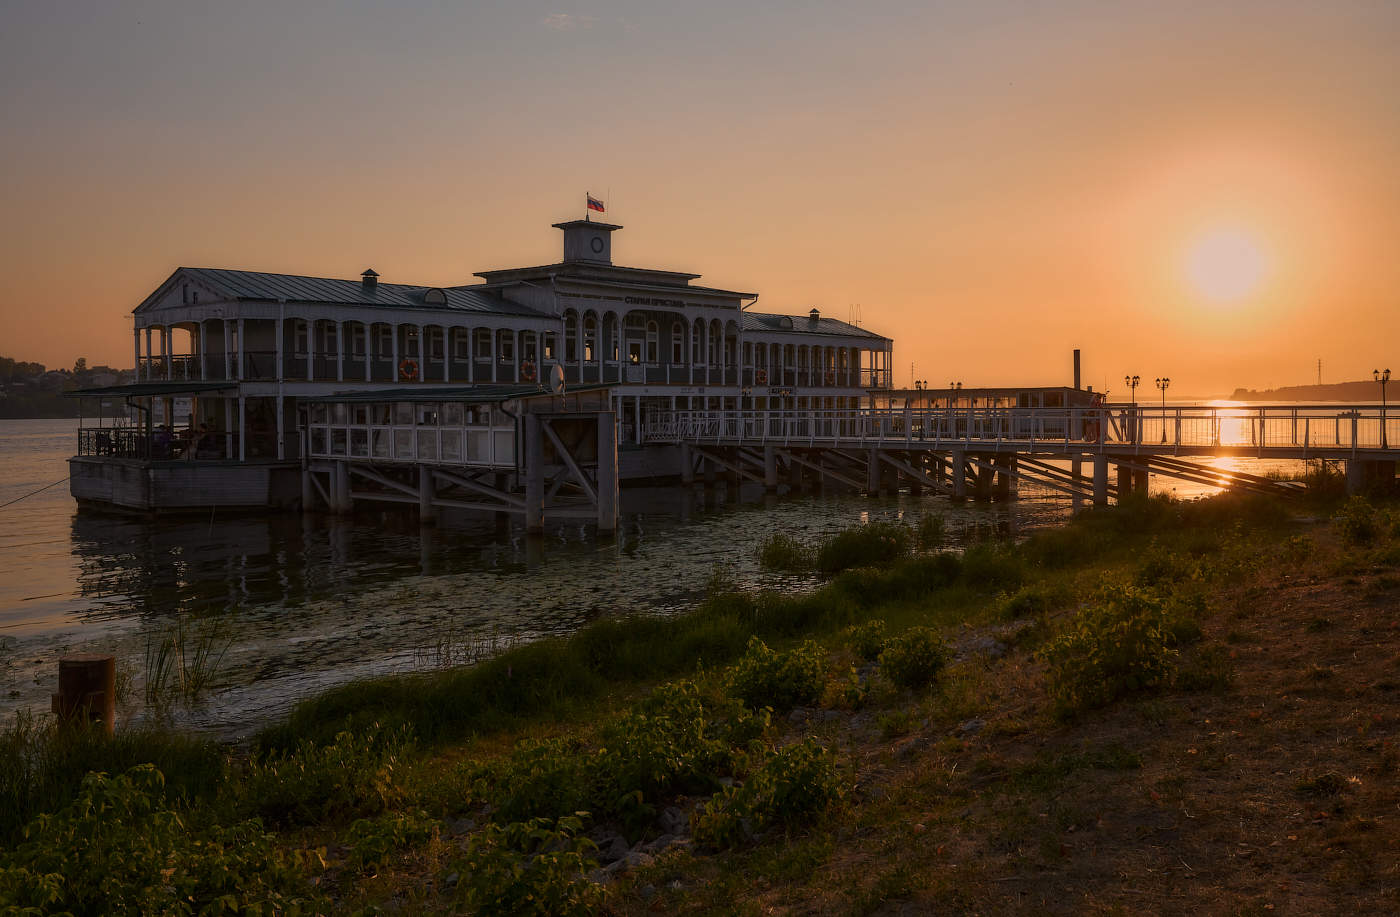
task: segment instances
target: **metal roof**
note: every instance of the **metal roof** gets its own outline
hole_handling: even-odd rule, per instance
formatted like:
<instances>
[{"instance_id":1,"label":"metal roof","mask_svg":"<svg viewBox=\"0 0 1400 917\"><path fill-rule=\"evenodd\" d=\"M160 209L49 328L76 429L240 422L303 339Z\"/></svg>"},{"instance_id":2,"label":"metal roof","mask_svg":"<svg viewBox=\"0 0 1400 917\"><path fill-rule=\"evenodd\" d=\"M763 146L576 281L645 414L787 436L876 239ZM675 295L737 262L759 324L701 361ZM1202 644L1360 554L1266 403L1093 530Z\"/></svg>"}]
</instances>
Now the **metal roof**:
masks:
<instances>
[{"instance_id":1,"label":"metal roof","mask_svg":"<svg viewBox=\"0 0 1400 917\"><path fill-rule=\"evenodd\" d=\"M884 336L842 321L830 318L819 318L814 322L807 316L764 313L744 311L743 331L813 334L819 334L868 338L882 340L891 340Z\"/></svg>"},{"instance_id":2,"label":"metal roof","mask_svg":"<svg viewBox=\"0 0 1400 917\"><path fill-rule=\"evenodd\" d=\"M237 390L239 383L224 381L152 381L72 390L62 393L68 396L141 396L150 395L175 396L223 390L232 391Z\"/></svg>"},{"instance_id":3,"label":"metal roof","mask_svg":"<svg viewBox=\"0 0 1400 917\"><path fill-rule=\"evenodd\" d=\"M367 291L362 281L212 268L180 268L194 279L233 300L275 301L392 307L547 317L546 313L507 300L492 292L463 287L432 287L378 282ZM439 290L445 295L446 304L425 302L425 295L431 290Z\"/></svg>"},{"instance_id":4,"label":"metal roof","mask_svg":"<svg viewBox=\"0 0 1400 917\"><path fill-rule=\"evenodd\" d=\"M439 402L494 403L530 397L555 397L553 393L540 385L504 384L490 384L460 387L440 386L417 388L398 387L389 389L343 392L324 395L302 395L297 400L305 402L367 403L372 402ZM564 395L609 389L613 385L606 382L566 386Z\"/></svg>"}]
</instances>

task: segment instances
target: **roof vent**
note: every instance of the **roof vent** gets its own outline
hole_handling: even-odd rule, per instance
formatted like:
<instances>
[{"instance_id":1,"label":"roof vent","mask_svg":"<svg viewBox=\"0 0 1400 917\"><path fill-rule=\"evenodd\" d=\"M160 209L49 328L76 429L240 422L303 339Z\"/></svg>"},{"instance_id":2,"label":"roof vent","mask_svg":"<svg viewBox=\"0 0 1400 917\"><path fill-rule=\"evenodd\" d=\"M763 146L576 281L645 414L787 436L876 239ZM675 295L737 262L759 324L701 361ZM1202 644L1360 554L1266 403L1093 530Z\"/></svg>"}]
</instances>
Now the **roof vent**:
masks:
<instances>
[{"instance_id":1,"label":"roof vent","mask_svg":"<svg viewBox=\"0 0 1400 917\"><path fill-rule=\"evenodd\" d=\"M366 269L361 275L363 292L370 294L376 292L378 274L372 269Z\"/></svg>"},{"instance_id":2,"label":"roof vent","mask_svg":"<svg viewBox=\"0 0 1400 917\"><path fill-rule=\"evenodd\" d=\"M814 325L820 318L820 314L819 309L814 307L809 311L809 319Z\"/></svg>"}]
</instances>

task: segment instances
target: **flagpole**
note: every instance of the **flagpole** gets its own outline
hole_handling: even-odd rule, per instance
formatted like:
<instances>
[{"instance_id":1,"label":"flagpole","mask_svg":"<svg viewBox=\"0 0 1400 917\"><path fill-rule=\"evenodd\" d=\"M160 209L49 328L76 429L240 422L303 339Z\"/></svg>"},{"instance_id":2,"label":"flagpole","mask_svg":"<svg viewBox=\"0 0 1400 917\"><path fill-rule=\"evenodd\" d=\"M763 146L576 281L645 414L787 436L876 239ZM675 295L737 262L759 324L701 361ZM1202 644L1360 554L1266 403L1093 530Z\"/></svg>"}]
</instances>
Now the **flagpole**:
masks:
<instances>
[{"instance_id":1,"label":"flagpole","mask_svg":"<svg viewBox=\"0 0 1400 917\"><path fill-rule=\"evenodd\" d=\"M591 196L591 192L586 192L585 215L585 221L591 221L591 211L589 205L589 199Z\"/></svg>"}]
</instances>

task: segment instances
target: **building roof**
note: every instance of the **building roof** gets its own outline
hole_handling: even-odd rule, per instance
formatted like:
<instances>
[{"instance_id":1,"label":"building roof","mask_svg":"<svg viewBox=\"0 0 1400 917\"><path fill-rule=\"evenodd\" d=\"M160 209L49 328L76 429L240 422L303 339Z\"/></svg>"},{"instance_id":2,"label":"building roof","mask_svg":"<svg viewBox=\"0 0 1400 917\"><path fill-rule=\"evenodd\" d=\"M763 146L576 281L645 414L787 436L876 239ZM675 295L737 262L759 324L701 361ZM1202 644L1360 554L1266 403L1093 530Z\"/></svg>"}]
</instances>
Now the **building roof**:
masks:
<instances>
[{"instance_id":1,"label":"building roof","mask_svg":"<svg viewBox=\"0 0 1400 917\"><path fill-rule=\"evenodd\" d=\"M836 319L821 317L814 321L810 317L745 311L743 328L744 332L765 332L815 334L864 338L876 340L891 340L884 336Z\"/></svg>"},{"instance_id":2,"label":"building roof","mask_svg":"<svg viewBox=\"0 0 1400 917\"><path fill-rule=\"evenodd\" d=\"M238 383L226 381L186 381L152 381L76 389L63 392L69 396L144 396L148 395L169 396L177 396L223 390L232 391L238 389Z\"/></svg>"},{"instance_id":3,"label":"building roof","mask_svg":"<svg viewBox=\"0 0 1400 917\"><path fill-rule=\"evenodd\" d=\"M367 291L362 281L212 268L182 268L175 273L183 273L231 300L296 302L444 310L461 312L492 313L546 317L543 312L505 299L494 292L463 287L432 287L378 282ZM434 290L443 293L441 302L425 301L425 297Z\"/></svg>"}]
</instances>

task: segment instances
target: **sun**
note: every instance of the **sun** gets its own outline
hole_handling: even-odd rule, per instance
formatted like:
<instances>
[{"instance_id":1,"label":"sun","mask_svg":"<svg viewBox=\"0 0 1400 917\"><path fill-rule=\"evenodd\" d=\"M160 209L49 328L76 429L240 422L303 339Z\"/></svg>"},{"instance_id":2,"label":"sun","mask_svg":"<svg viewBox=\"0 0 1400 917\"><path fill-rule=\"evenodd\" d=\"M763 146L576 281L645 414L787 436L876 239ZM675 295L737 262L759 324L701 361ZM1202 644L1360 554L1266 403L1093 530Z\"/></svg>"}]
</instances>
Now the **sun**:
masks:
<instances>
[{"instance_id":1,"label":"sun","mask_svg":"<svg viewBox=\"0 0 1400 917\"><path fill-rule=\"evenodd\" d=\"M1236 228L1218 227L1199 236L1191 245L1187 253L1186 272L1192 287L1202 296L1219 303L1235 302L1252 294L1260 287L1268 271L1269 260L1264 249L1255 236Z\"/></svg>"}]
</instances>

